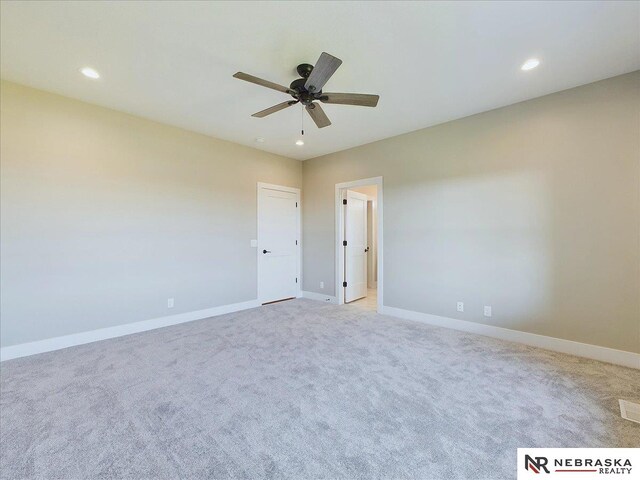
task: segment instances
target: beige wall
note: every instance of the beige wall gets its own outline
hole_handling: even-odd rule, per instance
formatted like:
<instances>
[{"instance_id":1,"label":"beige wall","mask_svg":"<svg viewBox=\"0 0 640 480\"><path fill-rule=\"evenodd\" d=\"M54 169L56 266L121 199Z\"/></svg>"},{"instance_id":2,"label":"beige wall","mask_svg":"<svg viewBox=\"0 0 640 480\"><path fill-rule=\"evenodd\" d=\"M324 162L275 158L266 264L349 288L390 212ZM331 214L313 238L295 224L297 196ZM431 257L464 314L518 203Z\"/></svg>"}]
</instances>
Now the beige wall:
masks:
<instances>
[{"instance_id":1,"label":"beige wall","mask_svg":"<svg viewBox=\"0 0 640 480\"><path fill-rule=\"evenodd\" d=\"M256 249L250 247L250 240L256 237L256 185L258 181L301 187L301 166L300 162L3 81L1 85L1 273L2 291L0 336L4 346L256 299ZM175 308L167 309L167 298L175 298Z\"/></svg>"},{"instance_id":2,"label":"beige wall","mask_svg":"<svg viewBox=\"0 0 640 480\"><path fill-rule=\"evenodd\" d=\"M249 300L256 298L256 252L248 243L256 234L256 181L300 187L304 169L304 290L334 295L334 184L381 175L385 181L385 305L616 348L640 353L640 73L637 72L304 162L292 160L6 82L1 84L1 339L4 346ZM492 318L482 317L482 305L493 305ZM465 313L455 312L455 301L465 301ZM175 297L175 309L166 309L168 297Z\"/></svg>"},{"instance_id":3,"label":"beige wall","mask_svg":"<svg viewBox=\"0 0 640 480\"><path fill-rule=\"evenodd\" d=\"M360 187L354 188L350 188L350 190L358 192L366 195L372 199L377 199L377 186L375 185L369 185L367 186Z\"/></svg>"},{"instance_id":4,"label":"beige wall","mask_svg":"<svg viewBox=\"0 0 640 480\"><path fill-rule=\"evenodd\" d=\"M636 72L307 161L303 165L304 219L304 290L334 295L334 188L336 183L377 176L384 176L384 305L636 352L640 352L640 72ZM493 317L482 317L483 305L493 305ZM456 301L465 301L465 313L456 312ZM319 290L319 281L325 282L325 290Z\"/></svg>"}]
</instances>

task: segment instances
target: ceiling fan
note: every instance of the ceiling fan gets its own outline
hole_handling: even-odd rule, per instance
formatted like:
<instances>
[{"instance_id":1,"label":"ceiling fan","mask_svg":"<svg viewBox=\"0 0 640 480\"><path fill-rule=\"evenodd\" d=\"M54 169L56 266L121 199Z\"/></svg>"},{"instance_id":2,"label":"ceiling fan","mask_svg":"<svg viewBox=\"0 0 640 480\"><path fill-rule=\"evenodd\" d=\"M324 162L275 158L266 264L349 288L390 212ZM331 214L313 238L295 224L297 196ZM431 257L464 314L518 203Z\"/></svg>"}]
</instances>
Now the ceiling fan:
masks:
<instances>
[{"instance_id":1,"label":"ceiling fan","mask_svg":"<svg viewBox=\"0 0 640 480\"><path fill-rule=\"evenodd\" d=\"M321 90L342 63L342 60L323 52L320 56L315 66L308 64L301 64L297 66L297 73L302 77L293 81L288 88L278 84L238 71L233 77L282 92L292 96L294 100L289 100L255 113L251 116L262 118L301 102L319 129L332 124L318 102L329 104L337 104L375 107L379 99L378 95L350 93L326 93Z\"/></svg>"}]
</instances>

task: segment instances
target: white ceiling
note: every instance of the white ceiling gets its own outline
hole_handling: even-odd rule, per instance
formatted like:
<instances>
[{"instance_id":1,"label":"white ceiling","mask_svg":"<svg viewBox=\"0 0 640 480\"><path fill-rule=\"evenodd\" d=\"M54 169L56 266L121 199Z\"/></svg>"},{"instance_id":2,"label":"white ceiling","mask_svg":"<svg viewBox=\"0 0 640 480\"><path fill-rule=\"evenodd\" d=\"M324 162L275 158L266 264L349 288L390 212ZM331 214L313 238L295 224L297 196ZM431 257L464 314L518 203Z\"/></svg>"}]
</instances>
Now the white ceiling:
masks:
<instances>
[{"instance_id":1,"label":"white ceiling","mask_svg":"<svg viewBox=\"0 0 640 480\"><path fill-rule=\"evenodd\" d=\"M636 2L276 2L3 2L1 8L1 75L6 79L297 159L307 159L631 71L640 69L640 3ZM314 62L323 50L340 58L344 62L323 90L337 92L377 93L382 97L377 108L334 105L323 106L334 125L318 131L308 115L305 119L305 146L294 145L300 134L301 106L295 106L260 120L249 115L289 98L284 94L231 78L236 71L243 71L287 86L295 77L295 65ZM525 73L518 67L531 56L543 61L537 69ZM92 66L103 76L95 82L78 73L82 66ZM265 137L265 143L255 143L255 137Z\"/></svg>"}]
</instances>

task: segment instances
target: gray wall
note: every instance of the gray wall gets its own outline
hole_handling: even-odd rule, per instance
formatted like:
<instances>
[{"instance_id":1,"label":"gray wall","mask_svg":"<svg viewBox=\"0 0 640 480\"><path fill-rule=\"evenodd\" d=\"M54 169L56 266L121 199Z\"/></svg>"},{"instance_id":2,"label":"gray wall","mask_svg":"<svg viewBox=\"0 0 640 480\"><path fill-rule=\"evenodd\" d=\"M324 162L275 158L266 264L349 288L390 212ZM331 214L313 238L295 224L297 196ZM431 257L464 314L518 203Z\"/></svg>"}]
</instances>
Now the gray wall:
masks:
<instances>
[{"instance_id":1,"label":"gray wall","mask_svg":"<svg viewBox=\"0 0 640 480\"><path fill-rule=\"evenodd\" d=\"M255 299L256 295L256 249L250 247L250 240L256 237L256 182L261 181L296 187L301 187L301 163L296 161L3 81L1 88L1 317L1 346L5 346ZM175 297L175 308L167 309L168 297Z\"/></svg>"},{"instance_id":2,"label":"gray wall","mask_svg":"<svg viewBox=\"0 0 640 480\"><path fill-rule=\"evenodd\" d=\"M384 176L384 305L455 318L640 353L640 72L636 72L304 162L303 170L304 214L304 290L334 295L334 188L336 183L377 176ZM482 317L482 305L493 305L493 318ZM465 301L465 313L456 312L456 301ZM319 281L325 281L325 290L319 290Z\"/></svg>"}]
</instances>

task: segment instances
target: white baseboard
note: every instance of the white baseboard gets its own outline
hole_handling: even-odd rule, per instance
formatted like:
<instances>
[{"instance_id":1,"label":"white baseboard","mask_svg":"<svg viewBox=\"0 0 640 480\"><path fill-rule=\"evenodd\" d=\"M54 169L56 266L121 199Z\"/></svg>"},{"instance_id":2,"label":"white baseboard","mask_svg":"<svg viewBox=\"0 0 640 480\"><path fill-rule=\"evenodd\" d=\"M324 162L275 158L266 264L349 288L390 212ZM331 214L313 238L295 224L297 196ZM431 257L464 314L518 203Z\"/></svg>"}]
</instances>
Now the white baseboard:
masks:
<instances>
[{"instance_id":1,"label":"white baseboard","mask_svg":"<svg viewBox=\"0 0 640 480\"><path fill-rule=\"evenodd\" d=\"M257 299L245 302L226 305L195 311L126 324L52 338L0 348L0 361L7 360L56 350L145 331L226 314L261 306Z\"/></svg>"},{"instance_id":2,"label":"white baseboard","mask_svg":"<svg viewBox=\"0 0 640 480\"><path fill-rule=\"evenodd\" d=\"M640 369L640 354L519 331L472 322L418 312L391 307L383 306L383 314L436 326L483 335L601 361L633 368ZM197 311L184 313L85 332L0 348L0 361L32 355L141 332L253 308L261 306L257 299L245 302L220 306ZM336 297L303 290L302 297L337 305Z\"/></svg>"},{"instance_id":3,"label":"white baseboard","mask_svg":"<svg viewBox=\"0 0 640 480\"><path fill-rule=\"evenodd\" d=\"M315 292L303 291L301 297L324 302L333 304L337 304L337 298L333 296L321 294Z\"/></svg>"},{"instance_id":4,"label":"white baseboard","mask_svg":"<svg viewBox=\"0 0 640 480\"><path fill-rule=\"evenodd\" d=\"M384 306L382 312L383 314L436 326L473 333L541 348L633 368L640 369L640 354L562 339L477 323L402 309L393 307Z\"/></svg>"}]
</instances>

